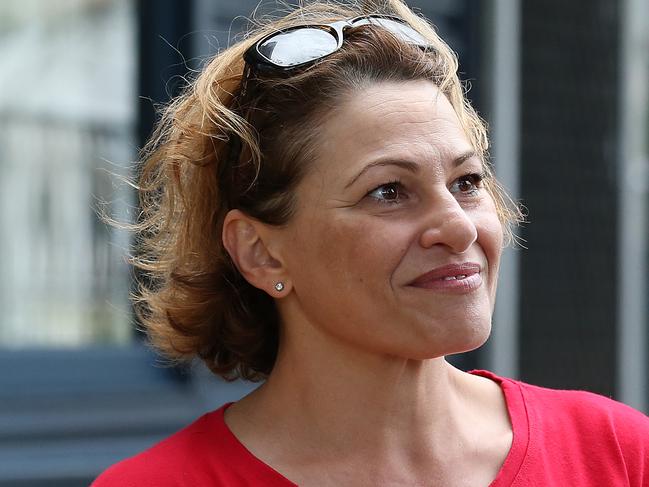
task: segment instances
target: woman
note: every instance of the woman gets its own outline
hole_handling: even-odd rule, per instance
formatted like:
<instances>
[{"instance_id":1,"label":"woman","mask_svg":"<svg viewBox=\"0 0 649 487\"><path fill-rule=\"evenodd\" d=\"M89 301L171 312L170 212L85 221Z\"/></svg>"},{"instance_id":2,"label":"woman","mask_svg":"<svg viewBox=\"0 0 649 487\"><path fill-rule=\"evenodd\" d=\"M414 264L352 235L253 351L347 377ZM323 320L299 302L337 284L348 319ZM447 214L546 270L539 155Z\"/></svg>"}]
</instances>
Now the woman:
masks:
<instances>
[{"instance_id":1,"label":"woman","mask_svg":"<svg viewBox=\"0 0 649 487\"><path fill-rule=\"evenodd\" d=\"M271 23L214 58L181 97L169 106L146 153L141 180L143 253L134 260L152 279L140 290L140 314L152 341L166 356L180 361L200 356L217 375L266 381L238 403L221 407L154 447L109 469L96 481L95 486L306 485L520 486L525 485L649 485L649 419L628 407L593 394L542 389L484 372L463 373L445 362L444 356L478 348L489 336L501 249L519 215L497 184L486 162L486 129L463 95L454 55L433 29L398 0L368 9L313 3Z\"/></svg>"}]
</instances>

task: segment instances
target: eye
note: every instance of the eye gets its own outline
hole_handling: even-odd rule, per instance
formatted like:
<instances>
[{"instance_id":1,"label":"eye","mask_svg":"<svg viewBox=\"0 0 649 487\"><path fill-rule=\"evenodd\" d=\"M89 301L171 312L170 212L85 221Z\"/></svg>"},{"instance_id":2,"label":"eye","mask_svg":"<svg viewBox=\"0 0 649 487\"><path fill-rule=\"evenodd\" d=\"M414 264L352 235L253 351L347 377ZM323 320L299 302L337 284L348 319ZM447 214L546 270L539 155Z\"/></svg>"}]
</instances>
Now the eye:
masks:
<instances>
[{"instance_id":1,"label":"eye","mask_svg":"<svg viewBox=\"0 0 649 487\"><path fill-rule=\"evenodd\" d=\"M379 186L367 193L367 196L381 203L393 204L398 203L407 198L403 185L398 181L394 181L392 182L383 184Z\"/></svg>"},{"instance_id":2,"label":"eye","mask_svg":"<svg viewBox=\"0 0 649 487\"><path fill-rule=\"evenodd\" d=\"M454 181L449 190L452 193L458 193L462 194L473 195L477 193L483 186L482 182L484 178L483 174L472 173L463 176Z\"/></svg>"}]
</instances>

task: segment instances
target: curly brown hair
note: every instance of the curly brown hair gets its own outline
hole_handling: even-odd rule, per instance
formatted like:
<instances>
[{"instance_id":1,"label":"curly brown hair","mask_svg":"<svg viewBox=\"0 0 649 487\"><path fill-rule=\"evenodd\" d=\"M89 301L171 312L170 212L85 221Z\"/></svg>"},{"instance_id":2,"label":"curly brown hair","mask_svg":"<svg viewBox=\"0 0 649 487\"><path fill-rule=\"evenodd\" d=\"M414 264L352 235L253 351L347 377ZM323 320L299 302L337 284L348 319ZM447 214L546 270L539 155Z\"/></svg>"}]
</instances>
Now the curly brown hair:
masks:
<instances>
[{"instance_id":1,"label":"curly brown hair","mask_svg":"<svg viewBox=\"0 0 649 487\"><path fill-rule=\"evenodd\" d=\"M294 192L319 146L318 129L331 111L346 98L369 84L387 81L432 80L448 98L475 149L485 162L486 186L493 197L506 233L513 222L519 221L520 214L493 177L487 161L488 145L485 126L467 101L457 73L457 58L426 20L417 16L400 0L342 3L320 0L303 5L282 18L262 22L242 40L214 57L180 95L163 110L161 119L143 152L139 185L141 209L136 254L131 261L144 274L135 296L136 310L153 346L174 362L200 357L214 373L228 379L261 380L272 371L278 349L280 322L273 298L248 283L237 270L222 243L223 222L227 212L235 207L266 224L281 225L289 221L295 205ZM237 98L244 69L243 52L267 33L297 25L326 23L369 13L397 15L406 21L429 41L433 48L426 52L405 43L383 29L364 26L351 28L341 49L319 62L288 77L253 76L254 94L243 106ZM241 157L231 162L232 138L241 142Z\"/></svg>"}]
</instances>

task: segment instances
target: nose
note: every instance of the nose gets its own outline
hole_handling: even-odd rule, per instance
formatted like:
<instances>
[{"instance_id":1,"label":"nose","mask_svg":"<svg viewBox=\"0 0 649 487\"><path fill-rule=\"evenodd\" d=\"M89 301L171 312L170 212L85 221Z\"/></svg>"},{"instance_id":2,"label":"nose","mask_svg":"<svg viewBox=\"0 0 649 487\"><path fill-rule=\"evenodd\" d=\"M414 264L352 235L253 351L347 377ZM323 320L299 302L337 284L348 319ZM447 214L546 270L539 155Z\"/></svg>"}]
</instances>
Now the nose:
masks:
<instances>
[{"instance_id":1,"label":"nose","mask_svg":"<svg viewBox=\"0 0 649 487\"><path fill-rule=\"evenodd\" d=\"M419 239L422 248L430 248L436 245L443 245L447 247L454 253L462 253L468 250L477 239L477 230L476 225L452 194L448 193L442 198L435 198L426 209L425 219Z\"/></svg>"}]
</instances>

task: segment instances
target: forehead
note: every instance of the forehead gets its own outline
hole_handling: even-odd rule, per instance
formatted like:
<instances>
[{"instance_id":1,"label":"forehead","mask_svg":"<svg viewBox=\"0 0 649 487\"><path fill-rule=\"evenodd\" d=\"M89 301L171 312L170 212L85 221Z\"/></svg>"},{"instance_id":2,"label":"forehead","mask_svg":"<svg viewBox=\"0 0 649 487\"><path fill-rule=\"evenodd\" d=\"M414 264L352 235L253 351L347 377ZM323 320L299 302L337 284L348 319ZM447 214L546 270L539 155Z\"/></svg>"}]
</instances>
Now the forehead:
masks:
<instances>
[{"instance_id":1,"label":"forehead","mask_svg":"<svg viewBox=\"0 0 649 487\"><path fill-rule=\"evenodd\" d=\"M425 81L377 84L351 95L336 108L322 129L320 157L329 166L338 159L344 159L345 165L353 166L377 158L391 155L442 162L466 151L470 151L472 147L451 104L432 82Z\"/></svg>"}]
</instances>

